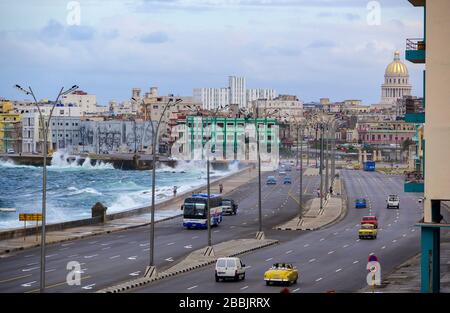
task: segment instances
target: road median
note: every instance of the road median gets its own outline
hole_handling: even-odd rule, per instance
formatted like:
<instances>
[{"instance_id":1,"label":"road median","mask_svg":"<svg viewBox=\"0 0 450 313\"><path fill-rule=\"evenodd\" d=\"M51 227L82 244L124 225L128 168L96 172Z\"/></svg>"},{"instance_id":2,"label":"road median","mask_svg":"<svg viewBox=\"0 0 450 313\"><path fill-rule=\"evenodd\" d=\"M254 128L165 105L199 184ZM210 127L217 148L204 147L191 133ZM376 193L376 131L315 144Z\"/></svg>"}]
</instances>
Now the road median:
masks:
<instances>
[{"instance_id":1,"label":"road median","mask_svg":"<svg viewBox=\"0 0 450 313\"><path fill-rule=\"evenodd\" d=\"M334 180L333 185L334 195L328 195L324 200L322 210L320 207L320 198L313 198L307 202L306 207L308 208L301 218L297 217L283 224L276 226L275 229L280 230L315 230L329 225L335 222L342 216L345 206L345 197L343 197L341 179L338 177Z\"/></svg>"},{"instance_id":2,"label":"road median","mask_svg":"<svg viewBox=\"0 0 450 313\"><path fill-rule=\"evenodd\" d=\"M204 254L205 248L200 249L193 252L180 262L177 264L151 278L142 277L97 291L97 293L116 293L125 292L148 284L157 281L206 266L215 263L218 258L223 257L232 257L259 249L272 245L277 244L279 240L261 239L237 239L213 245L214 252L214 256L205 256Z\"/></svg>"}]
</instances>

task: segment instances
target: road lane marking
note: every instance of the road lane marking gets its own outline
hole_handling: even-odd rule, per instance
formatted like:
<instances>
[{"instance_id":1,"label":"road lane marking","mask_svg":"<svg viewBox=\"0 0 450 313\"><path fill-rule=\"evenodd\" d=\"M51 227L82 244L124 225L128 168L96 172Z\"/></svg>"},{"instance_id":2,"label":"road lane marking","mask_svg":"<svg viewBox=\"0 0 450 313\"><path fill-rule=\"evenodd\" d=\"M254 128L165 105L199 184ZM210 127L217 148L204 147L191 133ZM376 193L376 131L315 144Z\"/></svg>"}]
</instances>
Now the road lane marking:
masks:
<instances>
[{"instance_id":1,"label":"road lane marking","mask_svg":"<svg viewBox=\"0 0 450 313\"><path fill-rule=\"evenodd\" d=\"M402 237L406 237L406 234L403 234Z\"/></svg>"},{"instance_id":2,"label":"road lane marking","mask_svg":"<svg viewBox=\"0 0 450 313\"><path fill-rule=\"evenodd\" d=\"M246 225L247 223L248 222L244 222L243 224L242 222L242 225Z\"/></svg>"},{"instance_id":3,"label":"road lane marking","mask_svg":"<svg viewBox=\"0 0 450 313\"><path fill-rule=\"evenodd\" d=\"M315 280L317 282L323 279L322 278L322 277L319 278Z\"/></svg>"},{"instance_id":4,"label":"road lane marking","mask_svg":"<svg viewBox=\"0 0 450 313\"><path fill-rule=\"evenodd\" d=\"M337 232L336 232L332 235L337 235L339 233Z\"/></svg>"},{"instance_id":5,"label":"road lane marking","mask_svg":"<svg viewBox=\"0 0 450 313\"><path fill-rule=\"evenodd\" d=\"M314 258L312 259L311 260L310 258L309 263L311 263L317 260Z\"/></svg>"},{"instance_id":6,"label":"road lane marking","mask_svg":"<svg viewBox=\"0 0 450 313\"><path fill-rule=\"evenodd\" d=\"M266 262L272 260L274 258L270 257L272 258L269 258L265 260Z\"/></svg>"},{"instance_id":7,"label":"road lane marking","mask_svg":"<svg viewBox=\"0 0 450 313\"><path fill-rule=\"evenodd\" d=\"M114 259L120 257L120 255L116 255L109 258L110 259Z\"/></svg>"},{"instance_id":8,"label":"road lane marking","mask_svg":"<svg viewBox=\"0 0 450 313\"><path fill-rule=\"evenodd\" d=\"M30 282L26 283L20 285L23 287L29 287L33 284L37 282L35 281L31 281L33 282Z\"/></svg>"},{"instance_id":9,"label":"road lane marking","mask_svg":"<svg viewBox=\"0 0 450 313\"><path fill-rule=\"evenodd\" d=\"M67 246L75 244L73 242L71 243L67 243L61 244L62 247L66 247Z\"/></svg>"},{"instance_id":10,"label":"road lane marking","mask_svg":"<svg viewBox=\"0 0 450 313\"><path fill-rule=\"evenodd\" d=\"M198 287L197 285L193 285L195 286L188 287L187 290L191 290Z\"/></svg>"},{"instance_id":11,"label":"road lane marking","mask_svg":"<svg viewBox=\"0 0 450 313\"><path fill-rule=\"evenodd\" d=\"M173 262L174 261L172 257L167 258L165 260L169 262Z\"/></svg>"},{"instance_id":12,"label":"road lane marking","mask_svg":"<svg viewBox=\"0 0 450 313\"><path fill-rule=\"evenodd\" d=\"M250 286L246 285L248 286L245 286L241 288L240 289L240 290L244 290L248 288Z\"/></svg>"},{"instance_id":13,"label":"road lane marking","mask_svg":"<svg viewBox=\"0 0 450 313\"><path fill-rule=\"evenodd\" d=\"M140 247L145 247L150 245L150 243L142 243L144 244L139 244Z\"/></svg>"},{"instance_id":14,"label":"road lane marking","mask_svg":"<svg viewBox=\"0 0 450 313\"><path fill-rule=\"evenodd\" d=\"M78 256L78 254L75 254L68 256L68 258L72 258Z\"/></svg>"},{"instance_id":15,"label":"road lane marking","mask_svg":"<svg viewBox=\"0 0 450 313\"><path fill-rule=\"evenodd\" d=\"M305 244L304 247L308 247L309 245L310 244Z\"/></svg>"},{"instance_id":16,"label":"road lane marking","mask_svg":"<svg viewBox=\"0 0 450 313\"><path fill-rule=\"evenodd\" d=\"M53 285L46 286L46 289L48 289L63 285L66 285L67 283L67 281L63 281L65 282L61 282ZM38 292L41 290L39 289L35 289L33 290L24 292L27 293L33 293ZM88 279L92 277L88 275L86 276L84 276L79 279L81 280Z\"/></svg>"},{"instance_id":17,"label":"road lane marking","mask_svg":"<svg viewBox=\"0 0 450 313\"><path fill-rule=\"evenodd\" d=\"M131 273L128 275L133 276L138 276L140 273L140 271L136 271L136 272Z\"/></svg>"},{"instance_id":18,"label":"road lane marking","mask_svg":"<svg viewBox=\"0 0 450 313\"><path fill-rule=\"evenodd\" d=\"M286 254L289 254L293 252L293 250L288 250L290 251L286 251Z\"/></svg>"},{"instance_id":19,"label":"road lane marking","mask_svg":"<svg viewBox=\"0 0 450 313\"><path fill-rule=\"evenodd\" d=\"M391 241L394 243L398 241L395 239Z\"/></svg>"},{"instance_id":20,"label":"road lane marking","mask_svg":"<svg viewBox=\"0 0 450 313\"><path fill-rule=\"evenodd\" d=\"M320 241L324 241L326 239L322 238L321 237Z\"/></svg>"},{"instance_id":21,"label":"road lane marking","mask_svg":"<svg viewBox=\"0 0 450 313\"><path fill-rule=\"evenodd\" d=\"M55 269L48 269L50 270L46 270L45 273L47 273L52 272L57 270Z\"/></svg>"},{"instance_id":22,"label":"road lane marking","mask_svg":"<svg viewBox=\"0 0 450 313\"><path fill-rule=\"evenodd\" d=\"M192 239L197 239L199 237L197 236L193 236Z\"/></svg>"},{"instance_id":23,"label":"road lane marking","mask_svg":"<svg viewBox=\"0 0 450 313\"><path fill-rule=\"evenodd\" d=\"M330 251L328 253L329 255L335 252L334 250Z\"/></svg>"},{"instance_id":24,"label":"road lane marking","mask_svg":"<svg viewBox=\"0 0 450 313\"><path fill-rule=\"evenodd\" d=\"M300 290L300 288L297 288L292 291L295 292L296 292Z\"/></svg>"},{"instance_id":25,"label":"road lane marking","mask_svg":"<svg viewBox=\"0 0 450 313\"><path fill-rule=\"evenodd\" d=\"M34 270L40 268L38 267L32 267L30 268L22 269L22 272L26 272Z\"/></svg>"},{"instance_id":26,"label":"road lane marking","mask_svg":"<svg viewBox=\"0 0 450 313\"><path fill-rule=\"evenodd\" d=\"M350 245L346 244L342 247L345 248L349 246Z\"/></svg>"},{"instance_id":27,"label":"road lane marking","mask_svg":"<svg viewBox=\"0 0 450 313\"><path fill-rule=\"evenodd\" d=\"M175 243L173 242L169 243L168 242L167 246L173 245Z\"/></svg>"},{"instance_id":28,"label":"road lane marking","mask_svg":"<svg viewBox=\"0 0 450 313\"><path fill-rule=\"evenodd\" d=\"M49 254L51 255L47 255L46 258L49 258L57 255L59 254Z\"/></svg>"},{"instance_id":29,"label":"road lane marking","mask_svg":"<svg viewBox=\"0 0 450 313\"><path fill-rule=\"evenodd\" d=\"M39 262L35 262L27 264L27 266L31 266L39 264L37 263Z\"/></svg>"},{"instance_id":30,"label":"road lane marking","mask_svg":"<svg viewBox=\"0 0 450 313\"><path fill-rule=\"evenodd\" d=\"M107 250L111 248L112 247L107 246L109 247L105 247L100 250Z\"/></svg>"},{"instance_id":31,"label":"road lane marking","mask_svg":"<svg viewBox=\"0 0 450 313\"><path fill-rule=\"evenodd\" d=\"M89 242L89 244L94 244L98 242L99 241L93 241Z\"/></svg>"},{"instance_id":32,"label":"road lane marking","mask_svg":"<svg viewBox=\"0 0 450 313\"><path fill-rule=\"evenodd\" d=\"M382 246L381 249L385 249L386 247L387 246Z\"/></svg>"},{"instance_id":33,"label":"road lane marking","mask_svg":"<svg viewBox=\"0 0 450 313\"><path fill-rule=\"evenodd\" d=\"M98 254L93 254L95 255L89 255L83 257L86 259L92 258L98 256Z\"/></svg>"},{"instance_id":34,"label":"road lane marking","mask_svg":"<svg viewBox=\"0 0 450 313\"><path fill-rule=\"evenodd\" d=\"M24 278L31 276L33 275L31 274L26 274L28 275L23 275L15 277L9 278L4 280L0 280L0 283L3 283L12 281Z\"/></svg>"},{"instance_id":35,"label":"road lane marking","mask_svg":"<svg viewBox=\"0 0 450 313\"><path fill-rule=\"evenodd\" d=\"M94 282L93 284L87 285L82 287L82 289L88 290L92 289L92 287L96 285Z\"/></svg>"},{"instance_id":36,"label":"road lane marking","mask_svg":"<svg viewBox=\"0 0 450 313\"><path fill-rule=\"evenodd\" d=\"M184 246L184 248L188 249L192 249L192 245L188 245Z\"/></svg>"},{"instance_id":37,"label":"road lane marking","mask_svg":"<svg viewBox=\"0 0 450 313\"><path fill-rule=\"evenodd\" d=\"M69 247L66 247L58 249L58 251L63 251L69 249Z\"/></svg>"},{"instance_id":38,"label":"road lane marking","mask_svg":"<svg viewBox=\"0 0 450 313\"><path fill-rule=\"evenodd\" d=\"M151 249L149 248L145 248L147 249L143 249L142 252L149 251Z\"/></svg>"},{"instance_id":39,"label":"road lane marking","mask_svg":"<svg viewBox=\"0 0 450 313\"><path fill-rule=\"evenodd\" d=\"M335 271L336 272L338 272L342 270L342 268L340 268Z\"/></svg>"},{"instance_id":40,"label":"road lane marking","mask_svg":"<svg viewBox=\"0 0 450 313\"><path fill-rule=\"evenodd\" d=\"M213 233L217 233L221 231L220 230L217 230L213 231Z\"/></svg>"},{"instance_id":41,"label":"road lane marking","mask_svg":"<svg viewBox=\"0 0 450 313\"><path fill-rule=\"evenodd\" d=\"M360 240L361 239L357 239L356 242L359 242Z\"/></svg>"},{"instance_id":42,"label":"road lane marking","mask_svg":"<svg viewBox=\"0 0 450 313\"><path fill-rule=\"evenodd\" d=\"M360 261L356 260L352 263L355 264L356 264Z\"/></svg>"},{"instance_id":43,"label":"road lane marking","mask_svg":"<svg viewBox=\"0 0 450 313\"><path fill-rule=\"evenodd\" d=\"M127 258L130 260L136 260L137 256L132 256Z\"/></svg>"}]
</instances>

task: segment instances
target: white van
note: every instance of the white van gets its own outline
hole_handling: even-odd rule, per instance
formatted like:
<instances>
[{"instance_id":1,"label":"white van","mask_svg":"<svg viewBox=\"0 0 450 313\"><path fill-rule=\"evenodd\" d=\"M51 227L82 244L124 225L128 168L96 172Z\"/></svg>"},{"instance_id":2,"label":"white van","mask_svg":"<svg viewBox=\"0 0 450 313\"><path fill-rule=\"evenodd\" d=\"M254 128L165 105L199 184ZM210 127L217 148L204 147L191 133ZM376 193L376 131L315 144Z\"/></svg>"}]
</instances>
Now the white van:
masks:
<instances>
[{"instance_id":1,"label":"white van","mask_svg":"<svg viewBox=\"0 0 450 313\"><path fill-rule=\"evenodd\" d=\"M399 204L400 200L398 196L399 195L389 195L387 201L386 199L387 205L387 209L394 208L399 209Z\"/></svg>"},{"instance_id":2,"label":"white van","mask_svg":"<svg viewBox=\"0 0 450 313\"><path fill-rule=\"evenodd\" d=\"M231 278L237 281L238 279L245 280L245 264L243 264L239 258L235 257L226 257L224 258L220 258L216 261L215 270L215 279L217 283L221 279L223 280L227 278Z\"/></svg>"}]
</instances>

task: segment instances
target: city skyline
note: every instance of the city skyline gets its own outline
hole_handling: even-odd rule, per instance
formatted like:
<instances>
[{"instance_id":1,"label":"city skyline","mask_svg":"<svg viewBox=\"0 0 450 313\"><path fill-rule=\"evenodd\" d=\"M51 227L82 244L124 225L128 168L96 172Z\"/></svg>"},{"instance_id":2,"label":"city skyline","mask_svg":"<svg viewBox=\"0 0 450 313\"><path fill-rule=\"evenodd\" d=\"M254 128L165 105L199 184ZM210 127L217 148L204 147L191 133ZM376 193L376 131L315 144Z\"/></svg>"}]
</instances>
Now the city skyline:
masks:
<instances>
[{"instance_id":1,"label":"city skyline","mask_svg":"<svg viewBox=\"0 0 450 313\"><path fill-rule=\"evenodd\" d=\"M306 102L315 101L324 96L336 101L351 98L362 99L365 104L377 103L385 66L391 59L394 50L404 51L405 37L416 36L420 31L420 10L416 10L403 1L379 1L381 13L380 25L369 25L367 18L369 1L345 1L132 1L124 4L113 0L107 8L98 1L80 1L80 25L68 25L68 15L74 12L66 7L69 2L46 1L39 5L31 3L17 4L7 0L0 4L4 17L0 23L0 36L6 48L2 52L3 75L0 81L0 95L6 98L22 99L12 87L16 83L33 86L39 98L52 98L60 85L78 84L82 89L97 96L99 104L106 106L109 100L127 101L132 87L147 88L158 85L161 94L192 95L192 88L223 86L230 75L246 77L248 88L274 88L281 94L295 94ZM421 65L408 64L414 95L421 95Z\"/></svg>"}]
</instances>

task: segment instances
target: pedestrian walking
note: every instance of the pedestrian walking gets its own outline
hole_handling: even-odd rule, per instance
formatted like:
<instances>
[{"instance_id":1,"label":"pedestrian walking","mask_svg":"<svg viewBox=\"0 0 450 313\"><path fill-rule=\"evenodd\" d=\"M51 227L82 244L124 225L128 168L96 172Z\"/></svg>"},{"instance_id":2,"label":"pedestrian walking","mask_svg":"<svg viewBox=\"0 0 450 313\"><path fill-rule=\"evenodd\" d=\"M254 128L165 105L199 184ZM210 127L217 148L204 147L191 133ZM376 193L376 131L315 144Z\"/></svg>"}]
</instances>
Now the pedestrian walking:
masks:
<instances>
[{"instance_id":1,"label":"pedestrian walking","mask_svg":"<svg viewBox=\"0 0 450 313\"><path fill-rule=\"evenodd\" d=\"M173 193L174 197L176 197L177 191L177 186L174 186L173 189Z\"/></svg>"},{"instance_id":2,"label":"pedestrian walking","mask_svg":"<svg viewBox=\"0 0 450 313\"><path fill-rule=\"evenodd\" d=\"M331 185L329 188L330 195L334 194L333 193L333 189Z\"/></svg>"},{"instance_id":3,"label":"pedestrian walking","mask_svg":"<svg viewBox=\"0 0 450 313\"><path fill-rule=\"evenodd\" d=\"M218 193L222 193L223 191L223 185L221 182L219 185L219 190L220 192Z\"/></svg>"},{"instance_id":4,"label":"pedestrian walking","mask_svg":"<svg viewBox=\"0 0 450 313\"><path fill-rule=\"evenodd\" d=\"M319 196L321 195L320 188L317 188L317 197L321 197Z\"/></svg>"}]
</instances>

